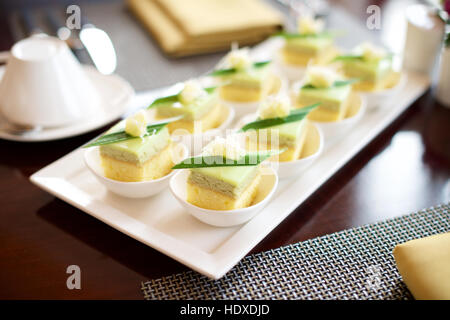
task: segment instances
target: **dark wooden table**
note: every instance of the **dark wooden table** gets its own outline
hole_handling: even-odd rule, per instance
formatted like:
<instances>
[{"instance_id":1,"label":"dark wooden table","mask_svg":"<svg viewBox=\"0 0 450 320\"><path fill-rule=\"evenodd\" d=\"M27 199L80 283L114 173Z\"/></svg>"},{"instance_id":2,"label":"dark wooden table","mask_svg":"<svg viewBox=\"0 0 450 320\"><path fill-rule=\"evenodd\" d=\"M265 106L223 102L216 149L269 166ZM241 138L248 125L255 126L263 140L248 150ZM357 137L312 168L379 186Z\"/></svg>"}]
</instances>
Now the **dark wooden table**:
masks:
<instances>
[{"instance_id":1,"label":"dark wooden table","mask_svg":"<svg viewBox=\"0 0 450 320\"><path fill-rule=\"evenodd\" d=\"M0 140L0 298L7 299L25 298L88 299L97 298L142 299L139 282L186 270L185 266L111 228L92 217L39 189L29 182L29 175L59 158L101 132L103 128L89 134L65 140L45 143L17 143ZM433 94L430 90L416 102L388 128L297 209L256 247L252 252L262 251L333 232L405 214L449 200L450 156L450 111L434 101ZM66 267L73 264L81 267L81 290L68 290L66 286ZM339 1L361 19L365 19L367 3L363 1ZM2 49L9 48L11 39L5 32L0 40ZM385 16L388 10L393 10L392 6L386 4L382 6Z\"/></svg>"}]
</instances>

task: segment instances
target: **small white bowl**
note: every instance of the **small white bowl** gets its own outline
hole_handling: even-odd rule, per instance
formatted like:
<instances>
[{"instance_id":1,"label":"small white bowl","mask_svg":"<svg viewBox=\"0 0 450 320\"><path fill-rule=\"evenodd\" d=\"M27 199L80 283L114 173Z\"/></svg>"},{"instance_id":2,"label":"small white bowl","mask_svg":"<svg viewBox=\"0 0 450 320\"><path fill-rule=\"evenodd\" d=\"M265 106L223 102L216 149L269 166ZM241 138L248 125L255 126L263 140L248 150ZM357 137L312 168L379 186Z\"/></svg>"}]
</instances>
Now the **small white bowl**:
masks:
<instances>
[{"instance_id":1,"label":"small white bowl","mask_svg":"<svg viewBox=\"0 0 450 320\"><path fill-rule=\"evenodd\" d=\"M382 90L368 92L366 91L357 91L365 98L367 102L367 107L369 111L378 107L385 107L389 106L389 99L398 93L405 86L407 79L405 72L400 72L402 73L397 73L399 78L397 84L391 88Z\"/></svg>"},{"instance_id":2,"label":"small white bowl","mask_svg":"<svg viewBox=\"0 0 450 320\"><path fill-rule=\"evenodd\" d=\"M288 80L292 82L302 80L304 77L306 72L306 68L307 67L288 64L284 62L280 54L281 53L276 53L275 58L275 66L283 76L285 76Z\"/></svg>"},{"instance_id":3,"label":"small white bowl","mask_svg":"<svg viewBox=\"0 0 450 320\"><path fill-rule=\"evenodd\" d=\"M272 165L278 168L278 175L280 179L289 179L297 176L306 170L321 154L324 148L324 140L323 135L321 129L317 125L310 121L309 121L307 134L303 148L302 152L298 160L277 162L272 163Z\"/></svg>"},{"instance_id":4,"label":"small white bowl","mask_svg":"<svg viewBox=\"0 0 450 320\"><path fill-rule=\"evenodd\" d=\"M224 120L219 127L205 131L205 132L190 134L177 134L177 132L172 133L172 137L173 141L180 142L187 146L191 154L199 154L202 150L202 149L206 144L217 136L221 135L227 128L229 128L234 119L235 115L233 108L222 103L221 107L223 108L222 112L222 116Z\"/></svg>"},{"instance_id":5,"label":"small white bowl","mask_svg":"<svg viewBox=\"0 0 450 320\"><path fill-rule=\"evenodd\" d=\"M85 164L94 175L100 183L104 185L108 190L118 195L130 198L142 198L152 196L157 194L167 187L169 184L170 179L176 172L174 170L165 176L158 179L139 182L124 182L111 179L104 176L104 172L101 166L101 160L98 147L93 147L85 150L84 157ZM177 157L173 162L178 162L188 157L189 153L186 145L174 143L173 150L179 154L173 155Z\"/></svg>"},{"instance_id":6,"label":"small white bowl","mask_svg":"<svg viewBox=\"0 0 450 320\"><path fill-rule=\"evenodd\" d=\"M261 101L245 102L239 102L229 101L222 99L221 100L224 104L229 106L233 108L235 112L236 117L241 117L248 114L255 113L257 110L259 106ZM275 75L279 82L279 87L277 91L272 94L274 96L287 91L288 89L288 84L285 78L284 78L277 74L275 74Z\"/></svg>"},{"instance_id":7,"label":"small white bowl","mask_svg":"<svg viewBox=\"0 0 450 320\"><path fill-rule=\"evenodd\" d=\"M328 146L334 143L346 133L357 123L358 123L363 116L365 112L367 107L365 98L357 93L353 92L352 94L352 98L355 102L351 104L344 119L339 121L331 122L323 122L313 121L321 130L324 136L325 145Z\"/></svg>"},{"instance_id":8,"label":"small white bowl","mask_svg":"<svg viewBox=\"0 0 450 320\"><path fill-rule=\"evenodd\" d=\"M189 170L181 170L174 175L170 181L170 190L173 195L186 210L190 214L201 221L207 224L219 227L228 227L243 224L252 218L266 206L274 194L278 184L278 176L272 168L264 166L261 181L258 187L258 191L255 199L252 205L248 207L240 209L220 211L222 210L211 210L198 207L186 201L187 196L186 191L187 181Z\"/></svg>"}]
</instances>

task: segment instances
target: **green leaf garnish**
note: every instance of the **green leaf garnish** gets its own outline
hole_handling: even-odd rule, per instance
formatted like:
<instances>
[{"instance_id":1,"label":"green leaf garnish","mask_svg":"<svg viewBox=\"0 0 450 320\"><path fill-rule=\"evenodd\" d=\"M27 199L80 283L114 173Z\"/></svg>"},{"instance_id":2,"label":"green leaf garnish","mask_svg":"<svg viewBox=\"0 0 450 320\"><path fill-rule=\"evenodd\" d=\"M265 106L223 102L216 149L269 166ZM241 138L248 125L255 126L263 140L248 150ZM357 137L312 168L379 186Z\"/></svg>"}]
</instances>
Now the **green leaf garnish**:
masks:
<instances>
[{"instance_id":1,"label":"green leaf garnish","mask_svg":"<svg viewBox=\"0 0 450 320\"><path fill-rule=\"evenodd\" d=\"M238 72L239 70L235 68L229 68L225 69L221 69L215 70L208 74L211 76L222 76L232 74ZM257 69L262 67L270 63L272 61L260 61L262 62L257 62L253 63L252 68L256 68Z\"/></svg>"},{"instance_id":2,"label":"green leaf garnish","mask_svg":"<svg viewBox=\"0 0 450 320\"><path fill-rule=\"evenodd\" d=\"M175 103L180 101L179 98L179 92L178 94L162 97L154 100L151 105L147 107L147 109L160 107L161 106ZM213 93L216 88L215 85L214 87L209 87L203 89L209 94Z\"/></svg>"},{"instance_id":3,"label":"green leaf garnish","mask_svg":"<svg viewBox=\"0 0 450 320\"><path fill-rule=\"evenodd\" d=\"M96 146L106 145L133 139L140 138L140 137L133 136L129 134L128 134L124 130L108 134L105 134L94 140L94 141L82 146L82 148L86 148ZM153 135L157 133L171 121L150 125L147 126L147 133L141 137L145 137Z\"/></svg>"},{"instance_id":4,"label":"green leaf garnish","mask_svg":"<svg viewBox=\"0 0 450 320\"><path fill-rule=\"evenodd\" d=\"M352 84L361 80L362 79L356 78L351 78L353 79L343 80L339 80L335 81L331 87L328 88L333 88L347 85ZM302 85L301 89L321 89L317 87L316 87L311 84L307 84L303 86ZM328 89L327 87L326 89Z\"/></svg>"},{"instance_id":5,"label":"green leaf garnish","mask_svg":"<svg viewBox=\"0 0 450 320\"><path fill-rule=\"evenodd\" d=\"M306 117L308 113L321 104L317 103L303 108L292 110L288 116L281 118L273 118L258 120L249 123L243 126L240 131L244 132L252 129L257 130L275 126L288 123L293 122L299 121Z\"/></svg>"},{"instance_id":6,"label":"green leaf garnish","mask_svg":"<svg viewBox=\"0 0 450 320\"><path fill-rule=\"evenodd\" d=\"M248 166L254 166L258 165L265 160L274 155L280 154L285 151L285 149L281 150L261 152L249 153L237 160L231 159L221 156L199 156L188 158L179 163L172 167L172 169L204 168L217 167L225 167Z\"/></svg>"},{"instance_id":7,"label":"green leaf garnish","mask_svg":"<svg viewBox=\"0 0 450 320\"><path fill-rule=\"evenodd\" d=\"M342 56L338 56L333 59L332 62L339 61L352 61L356 60L365 61L367 60L361 55L340 55ZM379 60L390 59L394 56L394 54L390 52L391 53L387 53L386 56Z\"/></svg>"},{"instance_id":8,"label":"green leaf garnish","mask_svg":"<svg viewBox=\"0 0 450 320\"><path fill-rule=\"evenodd\" d=\"M286 39L306 38L317 38L332 37L336 36L336 34L331 32L323 32L315 34L307 34L295 33L291 33L283 31L273 34L274 37L279 36L277 37L282 37Z\"/></svg>"}]
</instances>

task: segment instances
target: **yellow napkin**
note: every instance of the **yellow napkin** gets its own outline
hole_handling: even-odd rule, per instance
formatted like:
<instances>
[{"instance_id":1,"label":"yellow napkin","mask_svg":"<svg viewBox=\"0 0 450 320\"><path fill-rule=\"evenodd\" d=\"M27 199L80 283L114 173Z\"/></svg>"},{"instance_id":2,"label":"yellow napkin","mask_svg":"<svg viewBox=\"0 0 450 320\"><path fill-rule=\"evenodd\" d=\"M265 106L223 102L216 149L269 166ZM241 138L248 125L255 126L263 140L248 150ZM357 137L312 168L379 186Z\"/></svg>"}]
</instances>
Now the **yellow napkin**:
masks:
<instances>
[{"instance_id":1,"label":"yellow napkin","mask_svg":"<svg viewBox=\"0 0 450 320\"><path fill-rule=\"evenodd\" d=\"M165 52L171 56L183 56L224 50L229 48L234 40L241 46L253 44L264 39L281 28L282 18L279 12L259 0L128 0L129 7L154 37Z\"/></svg>"},{"instance_id":2,"label":"yellow napkin","mask_svg":"<svg viewBox=\"0 0 450 320\"><path fill-rule=\"evenodd\" d=\"M413 295L417 299L439 299L450 300L450 233L445 233L420 239L413 240L402 244L397 245L394 249L393 254L397 264L397 267L405 283Z\"/></svg>"}]
</instances>

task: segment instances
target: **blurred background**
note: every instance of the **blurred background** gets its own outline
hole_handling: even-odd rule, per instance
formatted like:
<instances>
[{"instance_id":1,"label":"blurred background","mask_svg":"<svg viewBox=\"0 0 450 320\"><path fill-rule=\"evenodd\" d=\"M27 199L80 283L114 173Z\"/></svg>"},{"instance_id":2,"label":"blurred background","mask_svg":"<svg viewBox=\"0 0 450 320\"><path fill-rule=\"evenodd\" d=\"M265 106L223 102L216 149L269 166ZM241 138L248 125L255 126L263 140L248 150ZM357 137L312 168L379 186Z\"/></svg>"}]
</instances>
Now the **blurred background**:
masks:
<instances>
[{"instance_id":1,"label":"blurred background","mask_svg":"<svg viewBox=\"0 0 450 320\"><path fill-rule=\"evenodd\" d=\"M211 69L224 54L225 48L229 50L229 44L221 43L218 47L210 48L195 47L194 54L189 54L190 48L181 48L171 54L161 48L161 37L165 39L168 28L164 24L151 15L152 9L148 9L149 17L141 17L145 10L138 6L154 2L177 4L177 0L162 1L144 0L127 1L117 0L70 1L62 0L0 0L0 51L8 50L14 42L32 33L39 32L55 35L59 27L63 26L68 16L65 11L69 5L78 5L81 10L82 21L86 21L105 31L113 43L117 56L117 73L127 79L138 92L172 84L203 73ZM406 25L401 16L407 5L417 1L410 0L380 1L362 0L358 1L344 0L331 1L315 0L266 0L262 2L276 14L281 14L280 26L284 24L287 29L294 28L297 16L309 12L325 18L329 27L335 30L348 30L337 38L337 44L345 48L352 48L364 39L383 44L393 51L398 53L402 50ZM249 43L266 38L268 27L279 27L271 14L265 11L257 18L250 12L240 12L241 16L252 17L266 29L253 30L255 34ZM373 4L380 6L382 13L382 21L381 30L361 28L368 16L367 7ZM238 31L234 36L244 36L244 31L240 32L236 15L237 12L230 12L228 20ZM205 17L202 27L212 24L210 30L215 27L221 28L213 18L207 19L211 12L206 11L200 14ZM182 33L197 32L186 29L196 21L191 21L187 26L179 25ZM87 56L80 59L85 63L92 63ZM190 6L183 7L188 16ZM178 1L179 6L183 3L187 4L191 1ZM156 21L152 29L148 22ZM212 35L207 41L219 38ZM191 38L188 43L193 43Z\"/></svg>"}]
</instances>

